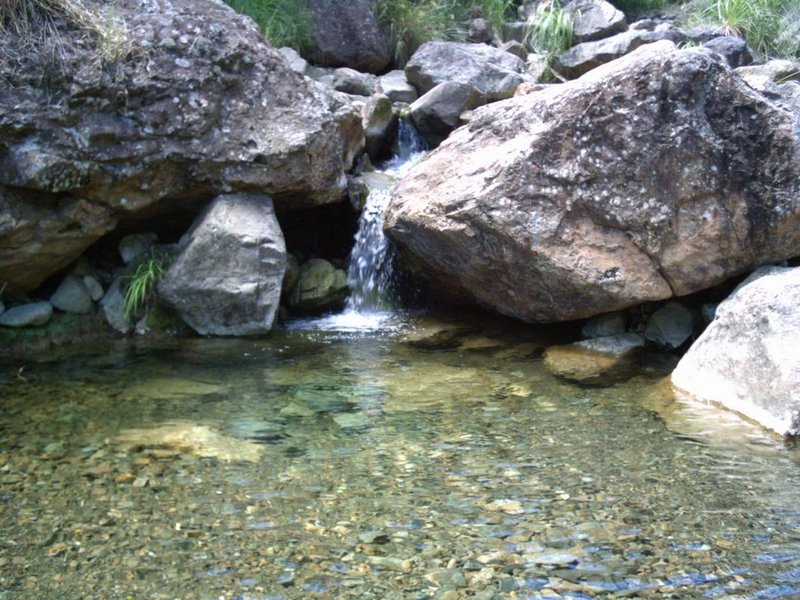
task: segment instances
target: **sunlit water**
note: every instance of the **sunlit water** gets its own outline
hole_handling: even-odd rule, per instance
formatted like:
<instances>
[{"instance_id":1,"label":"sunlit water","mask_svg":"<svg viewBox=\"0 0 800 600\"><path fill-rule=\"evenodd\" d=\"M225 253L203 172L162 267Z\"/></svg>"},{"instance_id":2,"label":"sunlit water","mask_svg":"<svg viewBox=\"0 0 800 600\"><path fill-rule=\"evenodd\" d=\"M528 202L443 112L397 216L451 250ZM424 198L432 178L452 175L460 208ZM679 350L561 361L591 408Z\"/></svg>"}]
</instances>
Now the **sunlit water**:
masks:
<instances>
[{"instance_id":1,"label":"sunlit water","mask_svg":"<svg viewBox=\"0 0 800 600\"><path fill-rule=\"evenodd\" d=\"M447 349L421 349L406 342L428 324L401 317L393 326L365 331L345 327L289 328L262 340L188 340L164 343L121 343L91 351L70 351L2 365L0 372L0 598L519 598L562 597L778 598L800 596L800 463L796 454L757 429L713 409L670 404L658 379L667 368L653 367L629 384L591 390L554 379L543 370L538 334L516 326L467 332ZM154 441L165 432L173 432L170 444Z\"/></svg>"}]
</instances>

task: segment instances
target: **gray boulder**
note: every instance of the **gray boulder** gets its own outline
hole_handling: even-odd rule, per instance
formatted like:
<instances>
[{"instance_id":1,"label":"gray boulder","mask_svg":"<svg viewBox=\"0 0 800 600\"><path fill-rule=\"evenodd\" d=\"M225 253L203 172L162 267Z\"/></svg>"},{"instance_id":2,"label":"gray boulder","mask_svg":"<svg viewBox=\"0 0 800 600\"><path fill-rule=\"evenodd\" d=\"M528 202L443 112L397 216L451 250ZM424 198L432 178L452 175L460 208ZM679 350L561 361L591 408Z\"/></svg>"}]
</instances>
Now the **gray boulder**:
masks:
<instances>
[{"instance_id":1,"label":"gray boulder","mask_svg":"<svg viewBox=\"0 0 800 600\"><path fill-rule=\"evenodd\" d=\"M370 158L375 162L386 156L390 153L392 143L397 131L397 117L394 113L392 101L386 96L381 94L375 94L367 100L362 111L363 126L366 140L366 151Z\"/></svg>"},{"instance_id":2,"label":"gray boulder","mask_svg":"<svg viewBox=\"0 0 800 600\"><path fill-rule=\"evenodd\" d=\"M669 302L654 312L647 321L644 333L646 339L664 347L674 349L683 345L693 334L695 322L695 314L683 305L677 302Z\"/></svg>"},{"instance_id":3,"label":"gray boulder","mask_svg":"<svg viewBox=\"0 0 800 600\"><path fill-rule=\"evenodd\" d=\"M702 45L721 55L728 63L733 68L735 68L749 65L753 60L752 54L746 40L740 37L734 36L720 36L703 43Z\"/></svg>"},{"instance_id":4,"label":"gray boulder","mask_svg":"<svg viewBox=\"0 0 800 600\"><path fill-rule=\"evenodd\" d=\"M45 325L49 321L53 314L53 306L48 302L36 302L15 306L4 311L0 316L0 325L8 327L29 327Z\"/></svg>"},{"instance_id":5,"label":"gray boulder","mask_svg":"<svg viewBox=\"0 0 800 600\"><path fill-rule=\"evenodd\" d=\"M169 268L159 286L160 297L179 314L183 320L197 332L204 335L258 335L270 330L279 304L282 281L286 266L286 253L284 239L276 219L271 199L267 195L239 193L218 196L198 218L190 230L188 244L183 248Z\"/></svg>"},{"instance_id":6,"label":"gray boulder","mask_svg":"<svg viewBox=\"0 0 800 600\"><path fill-rule=\"evenodd\" d=\"M317 65L336 67L349 67L363 72L377 73L385 69L389 64L391 59L374 15L370 0L306 0L312 19L311 46L307 53L307 58Z\"/></svg>"},{"instance_id":7,"label":"gray boulder","mask_svg":"<svg viewBox=\"0 0 800 600\"><path fill-rule=\"evenodd\" d=\"M569 79L574 79L601 65L617 59L631 52L641 46L659 41L667 40L678 44L686 38L682 32L668 24L660 24L652 30L630 30L596 41L577 44L557 57L554 69L561 75Z\"/></svg>"},{"instance_id":8,"label":"gray boulder","mask_svg":"<svg viewBox=\"0 0 800 600\"><path fill-rule=\"evenodd\" d=\"M347 275L344 270L335 268L328 260L316 258L303 263L300 268L295 285L289 297L288 305L293 312L305 314L320 313L341 308L349 294L349 289L347 285Z\"/></svg>"},{"instance_id":9,"label":"gray boulder","mask_svg":"<svg viewBox=\"0 0 800 600\"><path fill-rule=\"evenodd\" d=\"M719 305L714 320L681 360L672 375L672 384L678 390L705 401L716 403L735 411L780 434L800 435L800 354L797 350L797 341L800 337L800 268L772 268L760 269L738 287L731 296Z\"/></svg>"},{"instance_id":10,"label":"gray boulder","mask_svg":"<svg viewBox=\"0 0 800 600\"><path fill-rule=\"evenodd\" d=\"M764 98L733 74L721 58L705 48L679 49L667 41L641 48L576 80L476 109L468 125L457 130L400 181L387 210L385 228L403 255L442 292L529 322L549 322L584 318L706 289L769 261L779 261L800 255L800 146L795 114Z\"/></svg>"},{"instance_id":11,"label":"gray boulder","mask_svg":"<svg viewBox=\"0 0 800 600\"><path fill-rule=\"evenodd\" d=\"M625 314L621 312L614 312L593 317L584 324L581 331L582 335L587 338L596 338L619 335L626 332L627 320Z\"/></svg>"},{"instance_id":12,"label":"gray boulder","mask_svg":"<svg viewBox=\"0 0 800 600\"><path fill-rule=\"evenodd\" d=\"M401 70L393 70L379 77L378 91L388 97L394 102L412 103L419 97L415 87L410 84L406 78L405 72Z\"/></svg>"},{"instance_id":13,"label":"gray boulder","mask_svg":"<svg viewBox=\"0 0 800 600\"><path fill-rule=\"evenodd\" d=\"M118 245L118 250L124 264L129 264L144 254L158 242L158 235L152 232L132 234L126 236L121 239Z\"/></svg>"},{"instance_id":14,"label":"gray boulder","mask_svg":"<svg viewBox=\"0 0 800 600\"><path fill-rule=\"evenodd\" d=\"M7 281L9 290L31 290L72 261L123 218L126 224L178 210L196 211L211 197L221 192L258 189L270 194L281 209L302 208L341 200L346 187L345 174L363 143L360 114L343 96L316 84L290 69L281 54L267 45L256 23L216 0L171 0L167 2L118 1L113 3L91 3L100 29L117 18L134 53L110 66L98 56L99 39L90 28L60 28L62 53L56 62L27 37L3 34L3 47L25 58L22 65L1 60L0 127L0 281Z\"/></svg>"},{"instance_id":15,"label":"gray boulder","mask_svg":"<svg viewBox=\"0 0 800 600\"><path fill-rule=\"evenodd\" d=\"M105 294L101 284L93 275L87 275L82 276L82 280L88 291L93 302L98 302L103 298Z\"/></svg>"},{"instance_id":16,"label":"gray boulder","mask_svg":"<svg viewBox=\"0 0 800 600\"><path fill-rule=\"evenodd\" d=\"M485 98L479 90L470 84L457 81L449 81L438 85L418 99L410 106L409 115L417 129L431 147L439 145L454 129L462 124L459 117L463 112L485 104Z\"/></svg>"},{"instance_id":17,"label":"gray boulder","mask_svg":"<svg viewBox=\"0 0 800 600\"><path fill-rule=\"evenodd\" d=\"M337 91L352 95L363 96L369 96L375 93L377 87L378 81L376 76L360 72L350 68L344 67L334 70L333 88Z\"/></svg>"},{"instance_id":18,"label":"gray boulder","mask_svg":"<svg viewBox=\"0 0 800 600\"><path fill-rule=\"evenodd\" d=\"M450 82L466 83L475 87L489 102L511 97L520 83L533 81L526 69L524 61L503 50L486 45L456 42L428 42L420 47L414 54L405 69L407 79L423 94L428 92L441 83Z\"/></svg>"},{"instance_id":19,"label":"gray boulder","mask_svg":"<svg viewBox=\"0 0 800 600\"><path fill-rule=\"evenodd\" d=\"M125 299L122 291L123 283L121 278L117 277L108 288L101 302L102 309L107 322L111 327L121 333L126 334L130 332L133 328L133 321L126 312L125 307Z\"/></svg>"},{"instance_id":20,"label":"gray boulder","mask_svg":"<svg viewBox=\"0 0 800 600\"><path fill-rule=\"evenodd\" d=\"M644 339L638 334L622 334L595 338L571 344L548 348L544 355L544 367L553 374L566 379L588 385L608 385L628 379L637 372L644 347Z\"/></svg>"},{"instance_id":21,"label":"gray boulder","mask_svg":"<svg viewBox=\"0 0 800 600\"><path fill-rule=\"evenodd\" d=\"M620 33L628 29L625 15L611 4L602 0L574 0L565 6L565 12L573 18L573 43L576 44L594 41Z\"/></svg>"},{"instance_id":22,"label":"gray boulder","mask_svg":"<svg viewBox=\"0 0 800 600\"><path fill-rule=\"evenodd\" d=\"M54 294L50 297L50 303L56 308L62 311L70 313L86 314L91 312L93 308L92 294L82 279L74 275L67 275L61 283Z\"/></svg>"}]
</instances>

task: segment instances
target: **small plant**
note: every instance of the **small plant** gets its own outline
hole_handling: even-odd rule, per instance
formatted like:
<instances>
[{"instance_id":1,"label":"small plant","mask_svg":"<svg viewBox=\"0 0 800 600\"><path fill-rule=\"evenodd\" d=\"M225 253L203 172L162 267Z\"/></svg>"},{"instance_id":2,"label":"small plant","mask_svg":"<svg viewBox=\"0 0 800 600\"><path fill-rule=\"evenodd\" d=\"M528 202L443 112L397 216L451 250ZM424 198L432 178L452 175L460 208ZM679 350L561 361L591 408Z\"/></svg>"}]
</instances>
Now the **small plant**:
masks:
<instances>
[{"instance_id":1,"label":"small plant","mask_svg":"<svg viewBox=\"0 0 800 600\"><path fill-rule=\"evenodd\" d=\"M124 277L125 284L124 288L125 314L129 317L140 313L153 301L158 283L163 279L171 259L167 253L152 253L137 263L135 270Z\"/></svg>"},{"instance_id":2,"label":"small plant","mask_svg":"<svg viewBox=\"0 0 800 600\"><path fill-rule=\"evenodd\" d=\"M252 18L261 27L268 42L275 47L289 46L299 51L306 50L311 42L311 15L306 4L305 0L225 0L233 9Z\"/></svg>"},{"instance_id":3,"label":"small plant","mask_svg":"<svg viewBox=\"0 0 800 600\"><path fill-rule=\"evenodd\" d=\"M528 22L525 38L525 44L534 52L546 56L548 71L546 76L552 79L560 79L558 73L554 70L554 66L556 57L570 48L573 40L573 17L564 10L556 0L552 0L549 4L540 6L538 10Z\"/></svg>"}]
</instances>

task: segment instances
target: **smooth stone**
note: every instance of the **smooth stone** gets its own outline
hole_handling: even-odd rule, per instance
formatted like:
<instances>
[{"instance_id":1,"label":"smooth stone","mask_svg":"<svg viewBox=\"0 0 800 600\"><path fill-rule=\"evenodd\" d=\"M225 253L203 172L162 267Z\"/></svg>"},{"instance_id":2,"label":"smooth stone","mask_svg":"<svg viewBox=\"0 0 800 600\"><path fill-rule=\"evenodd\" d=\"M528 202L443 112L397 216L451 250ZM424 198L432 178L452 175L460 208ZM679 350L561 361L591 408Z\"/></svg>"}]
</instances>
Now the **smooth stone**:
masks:
<instances>
[{"instance_id":1,"label":"smooth stone","mask_svg":"<svg viewBox=\"0 0 800 600\"><path fill-rule=\"evenodd\" d=\"M467 587L466 579L462 571L456 568L451 568L435 571L427 574L425 578L435 584L442 587L456 587L460 588Z\"/></svg>"},{"instance_id":2,"label":"smooth stone","mask_svg":"<svg viewBox=\"0 0 800 600\"><path fill-rule=\"evenodd\" d=\"M158 240L158 236L154 233L148 232L146 233L133 234L123 237L120 241L118 247L119 252L122 259L125 264L129 264L149 250Z\"/></svg>"},{"instance_id":3,"label":"smooth stone","mask_svg":"<svg viewBox=\"0 0 800 600\"><path fill-rule=\"evenodd\" d=\"M678 302L669 302L652 314L648 320L644 333L646 339L664 347L673 349L679 347L690 338L693 332L695 319L693 312Z\"/></svg>"},{"instance_id":4,"label":"smooth stone","mask_svg":"<svg viewBox=\"0 0 800 600\"><path fill-rule=\"evenodd\" d=\"M379 77L378 89L381 93L388 97L394 102L412 103L419 97L416 88L408 82L404 71L400 70L393 70Z\"/></svg>"},{"instance_id":5,"label":"smooth stone","mask_svg":"<svg viewBox=\"0 0 800 600\"><path fill-rule=\"evenodd\" d=\"M86 275L82 278L84 284L89 291L92 301L95 302L101 301L105 293L100 283L94 276L90 275Z\"/></svg>"},{"instance_id":6,"label":"smooth stone","mask_svg":"<svg viewBox=\"0 0 800 600\"><path fill-rule=\"evenodd\" d=\"M0 325L11 327L17 327L40 326L44 325L51 319L53 312L53 306L48 302L37 302L16 306L8 309L0 315Z\"/></svg>"},{"instance_id":7,"label":"smooth stone","mask_svg":"<svg viewBox=\"0 0 800 600\"><path fill-rule=\"evenodd\" d=\"M119 276L111 284L105 294L101 302L102 309L107 322L112 328L121 333L126 334L132 330L133 326L132 320L125 310L125 299L122 290L122 280Z\"/></svg>"},{"instance_id":8,"label":"smooth stone","mask_svg":"<svg viewBox=\"0 0 800 600\"><path fill-rule=\"evenodd\" d=\"M637 370L639 358L644 347L644 339L640 335L631 333L590 339L572 344L552 347L547 349L544 356L544 365L551 373L569 380L592 385L606 385L630 378Z\"/></svg>"},{"instance_id":9,"label":"smooth stone","mask_svg":"<svg viewBox=\"0 0 800 600\"><path fill-rule=\"evenodd\" d=\"M589 338L597 338L616 335L625 333L627 324L627 320L625 314L621 312L615 312L596 316L589 319L583 326L581 332L584 337Z\"/></svg>"},{"instance_id":10,"label":"smooth stone","mask_svg":"<svg viewBox=\"0 0 800 600\"><path fill-rule=\"evenodd\" d=\"M68 275L61 283L54 294L50 297L50 302L55 308L69 313L86 314L91 312L93 308L92 294L82 279L74 275Z\"/></svg>"},{"instance_id":11,"label":"smooth stone","mask_svg":"<svg viewBox=\"0 0 800 600\"><path fill-rule=\"evenodd\" d=\"M369 426L373 421L367 416L361 413L340 413L333 415L333 421L341 428L346 430L349 429L362 429Z\"/></svg>"}]
</instances>

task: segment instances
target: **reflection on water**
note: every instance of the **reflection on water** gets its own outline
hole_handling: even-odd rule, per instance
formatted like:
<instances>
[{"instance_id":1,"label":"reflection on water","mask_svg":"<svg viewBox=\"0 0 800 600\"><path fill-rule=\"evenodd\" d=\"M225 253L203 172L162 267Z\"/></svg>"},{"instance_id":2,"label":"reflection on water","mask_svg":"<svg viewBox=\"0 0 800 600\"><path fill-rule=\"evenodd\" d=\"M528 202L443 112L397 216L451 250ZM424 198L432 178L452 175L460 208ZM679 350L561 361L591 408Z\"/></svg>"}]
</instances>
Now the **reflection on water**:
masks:
<instances>
[{"instance_id":1,"label":"reflection on water","mask_svg":"<svg viewBox=\"0 0 800 600\"><path fill-rule=\"evenodd\" d=\"M800 596L800 479L797 456L760 431L713 409L671 404L655 373L612 388L587 390L552 378L543 369L525 333L478 332L494 343L464 344L449 350L418 349L403 341L416 325L398 320L366 331L352 327L325 320L285 329L264 340L187 340L155 344L121 344L78 356L68 353L4 366L1 372L0 463L0 598L513 598L643 596L686 598L774 598Z\"/></svg>"}]
</instances>

